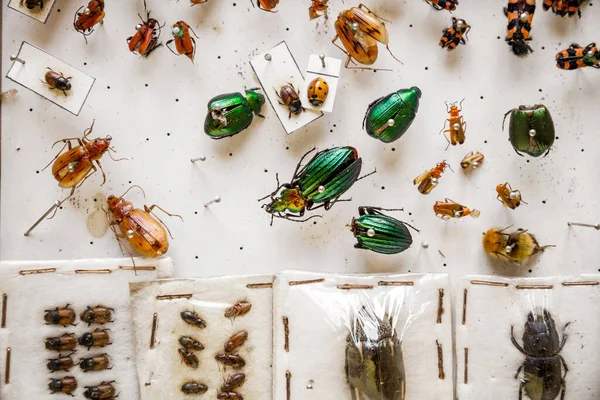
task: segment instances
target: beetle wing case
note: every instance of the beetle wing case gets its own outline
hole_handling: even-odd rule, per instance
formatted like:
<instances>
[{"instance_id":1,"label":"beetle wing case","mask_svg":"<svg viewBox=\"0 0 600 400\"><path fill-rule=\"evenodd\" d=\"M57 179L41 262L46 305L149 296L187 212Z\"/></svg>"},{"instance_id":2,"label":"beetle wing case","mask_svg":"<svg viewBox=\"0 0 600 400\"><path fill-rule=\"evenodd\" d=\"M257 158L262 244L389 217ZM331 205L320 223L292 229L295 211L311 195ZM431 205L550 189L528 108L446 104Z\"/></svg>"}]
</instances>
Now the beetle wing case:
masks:
<instances>
[{"instance_id":1,"label":"beetle wing case","mask_svg":"<svg viewBox=\"0 0 600 400\"><path fill-rule=\"evenodd\" d=\"M451 317L444 310L450 310L448 276L443 274L347 275L286 271L276 276L274 284L274 347L274 398L285 399L288 392L292 398L309 398L335 400L358 399L446 399L452 397L452 344Z\"/></svg>"}]
</instances>

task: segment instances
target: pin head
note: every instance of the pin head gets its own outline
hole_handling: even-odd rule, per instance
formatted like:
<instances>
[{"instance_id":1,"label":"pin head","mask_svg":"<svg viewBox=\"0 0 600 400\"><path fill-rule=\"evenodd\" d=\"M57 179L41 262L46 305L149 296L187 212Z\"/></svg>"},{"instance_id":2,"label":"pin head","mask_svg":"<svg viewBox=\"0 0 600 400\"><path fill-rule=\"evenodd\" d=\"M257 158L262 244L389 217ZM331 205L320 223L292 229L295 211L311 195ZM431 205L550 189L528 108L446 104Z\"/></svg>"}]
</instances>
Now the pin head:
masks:
<instances>
[{"instance_id":1,"label":"pin head","mask_svg":"<svg viewBox=\"0 0 600 400\"><path fill-rule=\"evenodd\" d=\"M319 193L323 193L325 191L325 187L322 185L318 187L318 191Z\"/></svg>"},{"instance_id":2,"label":"pin head","mask_svg":"<svg viewBox=\"0 0 600 400\"><path fill-rule=\"evenodd\" d=\"M535 129L531 129L530 131L529 129L529 136L531 137L535 137L537 133Z\"/></svg>"},{"instance_id":3,"label":"pin head","mask_svg":"<svg viewBox=\"0 0 600 400\"><path fill-rule=\"evenodd\" d=\"M126 233L126 237L129 239L133 238L135 233L133 230L128 230Z\"/></svg>"},{"instance_id":4,"label":"pin head","mask_svg":"<svg viewBox=\"0 0 600 400\"><path fill-rule=\"evenodd\" d=\"M272 58L271 54L267 53L264 56L265 60L270 61L272 60Z\"/></svg>"},{"instance_id":5,"label":"pin head","mask_svg":"<svg viewBox=\"0 0 600 400\"><path fill-rule=\"evenodd\" d=\"M368 228L367 235L370 237L374 237L375 235L375 230L371 228L369 230Z\"/></svg>"}]
</instances>

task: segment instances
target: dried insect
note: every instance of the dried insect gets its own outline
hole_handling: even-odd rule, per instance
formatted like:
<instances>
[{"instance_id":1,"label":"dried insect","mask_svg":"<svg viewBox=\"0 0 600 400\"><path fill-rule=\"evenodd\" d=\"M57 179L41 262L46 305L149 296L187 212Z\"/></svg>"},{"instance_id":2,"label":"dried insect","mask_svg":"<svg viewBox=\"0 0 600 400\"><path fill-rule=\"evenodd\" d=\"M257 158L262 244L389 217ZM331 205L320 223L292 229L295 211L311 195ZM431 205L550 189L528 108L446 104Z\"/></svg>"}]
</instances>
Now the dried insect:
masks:
<instances>
[{"instance_id":1,"label":"dried insect","mask_svg":"<svg viewBox=\"0 0 600 400\"><path fill-rule=\"evenodd\" d=\"M70 80L73 77L64 77L63 72L56 72L49 67L46 68L50 71L45 73L43 82L47 84L50 89L54 89L62 91L65 96L67 96L67 91L71 90L72 86Z\"/></svg>"},{"instance_id":2,"label":"dried insect","mask_svg":"<svg viewBox=\"0 0 600 400\"><path fill-rule=\"evenodd\" d=\"M281 86L279 92L275 91L276 94L279 99L279 104L288 107L289 111L288 118L291 118L291 114L297 115L301 114L305 109L302 105L301 101L297 92L292 83L287 82L289 84Z\"/></svg>"},{"instance_id":3,"label":"dried insect","mask_svg":"<svg viewBox=\"0 0 600 400\"><path fill-rule=\"evenodd\" d=\"M60 371L68 371L75 364L71 356L76 352L73 352L65 356L60 355L56 358L52 359L48 359L47 367L51 372Z\"/></svg>"},{"instance_id":4,"label":"dried insect","mask_svg":"<svg viewBox=\"0 0 600 400\"><path fill-rule=\"evenodd\" d=\"M568 14L570 18L571 16L578 15L581 19L581 14L580 7L583 0L543 0L543 9L546 11L551 8L553 13L562 17Z\"/></svg>"},{"instance_id":5,"label":"dried insect","mask_svg":"<svg viewBox=\"0 0 600 400\"><path fill-rule=\"evenodd\" d=\"M204 345L194 338L190 336L182 336L179 338L179 342L184 349L190 350L199 351L204 349Z\"/></svg>"},{"instance_id":6,"label":"dried insect","mask_svg":"<svg viewBox=\"0 0 600 400\"><path fill-rule=\"evenodd\" d=\"M1 93L0 94L0 101L6 100L8 99L16 96L18 92L16 88L15 90L14 88Z\"/></svg>"},{"instance_id":7,"label":"dried insect","mask_svg":"<svg viewBox=\"0 0 600 400\"><path fill-rule=\"evenodd\" d=\"M47 325L61 325L65 327L69 325L76 326L74 323L76 315L73 309L69 308L69 303L65 307L61 308L57 307L56 309L52 310L45 310L46 314L45 313L44 319Z\"/></svg>"},{"instance_id":8,"label":"dried insect","mask_svg":"<svg viewBox=\"0 0 600 400\"><path fill-rule=\"evenodd\" d=\"M196 312L192 310L193 311L182 311L180 314L182 320L188 324L201 328L206 328L206 321L201 318Z\"/></svg>"},{"instance_id":9,"label":"dried insect","mask_svg":"<svg viewBox=\"0 0 600 400\"><path fill-rule=\"evenodd\" d=\"M237 303L225 310L224 316L227 318L231 318L235 319L237 317L243 316L247 314L251 309L252 305L247 301L243 300L237 302Z\"/></svg>"},{"instance_id":10,"label":"dried insect","mask_svg":"<svg viewBox=\"0 0 600 400\"><path fill-rule=\"evenodd\" d=\"M236 373L238 374L231 375L224 383L221 387L220 390L222 392L232 392L237 388L241 387L244 384L246 377L244 373Z\"/></svg>"},{"instance_id":11,"label":"dried insect","mask_svg":"<svg viewBox=\"0 0 600 400\"><path fill-rule=\"evenodd\" d=\"M84 392L84 397L88 399L99 400L108 400L113 399L118 396L116 394L116 390L112 384L116 381L112 381L108 382L103 382L96 386L85 386L86 390Z\"/></svg>"},{"instance_id":12,"label":"dried insect","mask_svg":"<svg viewBox=\"0 0 600 400\"><path fill-rule=\"evenodd\" d=\"M525 359L518 369L514 379L518 379L522 369L524 373L520 381L519 390L519 399L523 398L523 389L530 400L555 400L561 394L561 400L565 399L566 384L565 379L568 369L566 362L560 354L566 342L568 336L564 331L571 322L565 323L562 340L559 341L559 335L556 328L556 323L547 309L541 311L529 312L522 339L523 347L514 338L514 326L511 326L511 340L514 346L524 355ZM561 368L564 367L564 376Z\"/></svg>"},{"instance_id":13,"label":"dried insect","mask_svg":"<svg viewBox=\"0 0 600 400\"><path fill-rule=\"evenodd\" d=\"M450 117L445 121L444 126L441 130L445 133L449 133L450 138L444 135L448 141L449 145L463 144L465 140L466 127L467 125L460 113L462 110L462 104L464 99L460 102L458 108L454 102L450 105L446 102L447 111ZM444 130L447 122L449 125L448 129Z\"/></svg>"},{"instance_id":14,"label":"dried insect","mask_svg":"<svg viewBox=\"0 0 600 400\"><path fill-rule=\"evenodd\" d=\"M179 21L172 25L172 31L173 39L166 42L167 48L173 53L177 55L184 55L194 62L194 60L196 49L196 43L194 38L190 34L190 30L198 39L198 37L191 27L185 21ZM169 45L175 41L175 45L176 53Z\"/></svg>"},{"instance_id":15,"label":"dried insect","mask_svg":"<svg viewBox=\"0 0 600 400\"><path fill-rule=\"evenodd\" d=\"M474 169L478 168L484 160L484 158L485 158L483 154L479 152L473 153L475 152L470 152L463 158L460 164L463 169L465 170L469 168L470 167Z\"/></svg>"},{"instance_id":16,"label":"dried insect","mask_svg":"<svg viewBox=\"0 0 600 400\"><path fill-rule=\"evenodd\" d=\"M466 45L465 37L467 39L467 33L470 31L471 27L464 19L458 19L452 16L452 26L444 30L441 39L439 43L440 47L445 48L449 51L451 51L457 47L461 43Z\"/></svg>"},{"instance_id":17,"label":"dried insect","mask_svg":"<svg viewBox=\"0 0 600 400\"><path fill-rule=\"evenodd\" d=\"M483 237L483 245L484 249L488 254L517 263L528 260L531 257L542 252L549 247L555 247L551 245L540 246L535 237L525 230L519 228L516 232L508 233L506 231L509 227L503 229L497 228L493 228L487 231Z\"/></svg>"},{"instance_id":18,"label":"dried insect","mask_svg":"<svg viewBox=\"0 0 600 400\"><path fill-rule=\"evenodd\" d=\"M20 0L20 5L23 5L24 2L26 6L29 9L33 9L39 5L40 9L40 10L44 8L44 0Z\"/></svg>"},{"instance_id":19,"label":"dried insect","mask_svg":"<svg viewBox=\"0 0 600 400\"><path fill-rule=\"evenodd\" d=\"M77 386L77 380L73 376L69 376L59 379L50 379L48 386L52 394L57 393L62 393L67 394L73 397L75 396L71 393L76 390Z\"/></svg>"},{"instance_id":20,"label":"dried insect","mask_svg":"<svg viewBox=\"0 0 600 400\"><path fill-rule=\"evenodd\" d=\"M185 394L202 394L207 392L208 391L208 387L204 384L195 382L186 382L188 383L184 383L181 387L181 391Z\"/></svg>"},{"instance_id":21,"label":"dried insect","mask_svg":"<svg viewBox=\"0 0 600 400\"><path fill-rule=\"evenodd\" d=\"M103 324L113 322L112 317L112 312L114 312L114 309L98 305L93 308L89 306L80 314L80 318L83 322L88 323L88 326L92 324Z\"/></svg>"},{"instance_id":22,"label":"dried insect","mask_svg":"<svg viewBox=\"0 0 600 400\"><path fill-rule=\"evenodd\" d=\"M439 180L442 174L449 165L443 160L430 170L425 172L414 179L413 184L415 185L419 184L418 189L421 194L427 195L439 184Z\"/></svg>"},{"instance_id":23,"label":"dried insect","mask_svg":"<svg viewBox=\"0 0 600 400\"><path fill-rule=\"evenodd\" d=\"M149 56L151 52L162 45L162 43L158 43L162 26L160 24L156 19L150 17L150 13L147 9L145 0L144 3L147 15L147 19L145 20L138 14L139 18L142 20L142 24L138 24L135 28L137 32L126 40L130 51L135 54L145 57Z\"/></svg>"},{"instance_id":24,"label":"dried insect","mask_svg":"<svg viewBox=\"0 0 600 400\"><path fill-rule=\"evenodd\" d=\"M80 345L88 348L88 350L92 347L102 347L113 344L110 341L109 330L107 329L102 330L98 329L94 331L85 333L79 337L78 342Z\"/></svg>"},{"instance_id":25,"label":"dried insect","mask_svg":"<svg viewBox=\"0 0 600 400\"><path fill-rule=\"evenodd\" d=\"M109 366L110 361L107 354L99 354L101 355L96 355L88 358L84 358L79 361L79 366L83 372L109 370L113 368Z\"/></svg>"},{"instance_id":26,"label":"dried insect","mask_svg":"<svg viewBox=\"0 0 600 400\"><path fill-rule=\"evenodd\" d=\"M236 369L240 368L246 365L246 363L244 359L240 356L236 354L229 354L224 353L220 354L217 354L215 357L216 360L227 366L230 366Z\"/></svg>"},{"instance_id":27,"label":"dried insect","mask_svg":"<svg viewBox=\"0 0 600 400\"><path fill-rule=\"evenodd\" d=\"M257 0L258 8L263 10L266 11L274 13L278 11L273 11L273 9L279 4L279 0ZM253 5L254 7L254 3L252 3Z\"/></svg>"},{"instance_id":28,"label":"dried insect","mask_svg":"<svg viewBox=\"0 0 600 400\"><path fill-rule=\"evenodd\" d=\"M573 70L590 66L590 67L600 69L600 52L595 43L591 43L584 47L576 43L572 43L568 48L558 52L555 57L557 67L566 70Z\"/></svg>"},{"instance_id":29,"label":"dried insect","mask_svg":"<svg viewBox=\"0 0 600 400\"><path fill-rule=\"evenodd\" d=\"M243 400L243 396L240 394L236 392L222 392L217 395L217 399L222 400Z\"/></svg>"},{"instance_id":30,"label":"dried insect","mask_svg":"<svg viewBox=\"0 0 600 400\"><path fill-rule=\"evenodd\" d=\"M231 353L241 346L245 343L248 337L248 332L246 331L239 331L231 336L229 340L225 343L224 349L226 353Z\"/></svg>"},{"instance_id":31,"label":"dried insect","mask_svg":"<svg viewBox=\"0 0 600 400\"><path fill-rule=\"evenodd\" d=\"M190 0L191 6L192 6L204 3L208 1L209 0Z\"/></svg>"},{"instance_id":32,"label":"dried insect","mask_svg":"<svg viewBox=\"0 0 600 400\"><path fill-rule=\"evenodd\" d=\"M309 8L309 16L310 20L312 20L318 18L327 13L328 7L328 1L330 0L311 0L312 2L311 6Z\"/></svg>"},{"instance_id":33,"label":"dried insect","mask_svg":"<svg viewBox=\"0 0 600 400\"><path fill-rule=\"evenodd\" d=\"M433 209L437 217L438 217L444 220L447 220L451 218L461 218L466 216L470 216L474 218L478 218L480 214L480 211L475 209L472 210L447 198L443 201L445 202L438 201L434 204Z\"/></svg>"},{"instance_id":34,"label":"dried insect","mask_svg":"<svg viewBox=\"0 0 600 400\"><path fill-rule=\"evenodd\" d=\"M76 31L82 34L87 44L87 36L93 32L93 28L98 24L103 24L103 20L105 16L104 7L104 0L90 0L87 7L81 6L74 15L74 20L73 25Z\"/></svg>"},{"instance_id":35,"label":"dried insect","mask_svg":"<svg viewBox=\"0 0 600 400\"><path fill-rule=\"evenodd\" d=\"M518 56L524 56L533 51L528 43L531 39L532 20L534 16L536 5L536 0L508 0L508 6L503 10L508 19L506 42L510 45L514 54Z\"/></svg>"},{"instance_id":36,"label":"dried insect","mask_svg":"<svg viewBox=\"0 0 600 400\"><path fill-rule=\"evenodd\" d=\"M512 209L516 209L522 202L528 204L522 200L522 198L520 190L513 190L508 182L505 183L497 185L496 188L497 195L497 199L501 202L506 206Z\"/></svg>"},{"instance_id":37,"label":"dried insect","mask_svg":"<svg viewBox=\"0 0 600 400\"><path fill-rule=\"evenodd\" d=\"M45 342L45 348L49 350L64 351L73 350L76 348L77 342L75 334L71 333L69 334L64 334L59 337L55 337L47 338Z\"/></svg>"},{"instance_id":38,"label":"dried insect","mask_svg":"<svg viewBox=\"0 0 600 400\"><path fill-rule=\"evenodd\" d=\"M182 361L183 362L189 367L195 369L197 369L199 365L199 361L196 355L193 353L189 351L184 348L180 348L179 347L178 352L181 357Z\"/></svg>"}]
</instances>

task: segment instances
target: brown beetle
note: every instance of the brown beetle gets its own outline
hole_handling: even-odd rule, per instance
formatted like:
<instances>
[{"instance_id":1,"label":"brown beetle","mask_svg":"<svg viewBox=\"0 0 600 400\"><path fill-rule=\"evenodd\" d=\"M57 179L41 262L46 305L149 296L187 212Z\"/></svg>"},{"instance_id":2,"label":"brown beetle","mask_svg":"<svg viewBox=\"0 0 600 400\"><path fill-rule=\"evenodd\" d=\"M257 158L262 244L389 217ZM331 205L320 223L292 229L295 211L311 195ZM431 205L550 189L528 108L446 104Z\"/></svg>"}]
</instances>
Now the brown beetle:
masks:
<instances>
[{"instance_id":1,"label":"brown beetle","mask_svg":"<svg viewBox=\"0 0 600 400\"><path fill-rule=\"evenodd\" d=\"M63 351L74 350L77 345L77 341L74 333L64 334L59 337L55 337L47 338L45 342L45 348L49 350Z\"/></svg>"},{"instance_id":2,"label":"brown beetle","mask_svg":"<svg viewBox=\"0 0 600 400\"><path fill-rule=\"evenodd\" d=\"M108 382L103 382L96 386L85 386L86 390L84 392L84 397L88 399L99 400L107 400L116 398L119 395L115 395L117 390L111 385L116 381L112 381Z\"/></svg>"},{"instance_id":3,"label":"brown beetle","mask_svg":"<svg viewBox=\"0 0 600 400\"><path fill-rule=\"evenodd\" d=\"M229 340L225 343L224 349L226 353L230 353L232 352L244 344L248 337L248 335L247 331L239 331L231 336Z\"/></svg>"},{"instance_id":4,"label":"brown beetle","mask_svg":"<svg viewBox=\"0 0 600 400\"><path fill-rule=\"evenodd\" d=\"M248 301L242 300L243 301L238 301L237 303L230 307L225 310L224 316L227 318L231 318L235 319L237 317L242 316L248 313L251 309L252 305Z\"/></svg>"},{"instance_id":5,"label":"brown beetle","mask_svg":"<svg viewBox=\"0 0 600 400\"><path fill-rule=\"evenodd\" d=\"M102 347L113 344L110 341L109 330L107 329L102 330L98 329L94 331L85 333L79 337L78 342L80 345L88 348L88 350L92 347Z\"/></svg>"},{"instance_id":6,"label":"brown beetle","mask_svg":"<svg viewBox=\"0 0 600 400\"><path fill-rule=\"evenodd\" d=\"M113 322L112 317L112 312L114 312L114 309L98 305L93 308L89 306L80 314L80 318L83 322L88 323L88 326L92 324L103 324Z\"/></svg>"},{"instance_id":7,"label":"brown beetle","mask_svg":"<svg viewBox=\"0 0 600 400\"><path fill-rule=\"evenodd\" d=\"M43 83L44 82L48 85L51 90L54 89L62 91L65 96L67 96L67 91L71 90L72 86L69 80L73 77L64 77L63 72L56 72L49 67L46 68L50 71L45 73L44 79Z\"/></svg>"},{"instance_id":8,"label":"brown beetle","mask_svg":"<svg viewBox=\"0 0 600 400\"><path fill-rule=\"evenodd\" d=\"M204 345L194 338L190 336L181 336L179 339L179 343L180 343L182 347L188 350L200 351L204 349Z\"/></svg>"},{"instance_id":9,"label":"brown beetle","mask_svg":"<svg viewBox=\"0 0 600 400\"><path fill-rule=\"evenodd\" d=\"M58 358L48 359L47 367L50 371L54 372L59 371L68 371L75 364L71 356L76 352L73 352L65 356L59 354Z\"/></svg>"},{"instance_id":10,"label":"brown beetle","mask_svg":"<svg viewBox=\"0 0 600 400\"><path fill-rule=\"evenodd\" d=\"M196 355L192 352L191 352L184 348L180 348L179 347L178 352L181 357L182 361L183 362L189 367L195 369L197 369L199 365L199 361Z\"/></svg>"},{"instance_id":11,"label":"brown beetle","mask_svg":"<svg viewBox=\"0 0 600 400\"><path fill-rule=\"evenodd\" d=\"M81 6L74 15L74 20L73 25L76 31L82 34L87 44L87 36L93 32L93 27L98 24L103 24L103 20L105 16L104 7L104 0L90 0L87 7Z\"/></svg>"},{"instance_id":12,"label":"brown beetle","mask_svg":"<svg viewBox=\"0 0 600 400\"><path fill-rule=\"evenodd\" d=\"M291 118L292 113L298 115L302 113L305 109L302 105L300 98L292 83L287 82L289 84L281 86L279 92L275 89L276 96L280 99L279 104L283 105L288 107L289 111L288 118Z\"/></svg>"},{"instance_id":13,"label":"brown beetle","mask_svg":"<svg viewBox=\"0 0 600 400\"><path fill-rule=\"evenodd\" d=\"M478 152L475 153L471 151L471 152L466 155L462 160L460 164L462 168L466 170L470 167L474 169L478 168L484 160L485 157L482 153Z\"/></svg>"},{"instance_id":14,"label":"brown beetle","mask_svg":"<svg viewBox=\"0 0 600 400\"><path fill-rule=\"evenodd\" d=\"M202 394L207 392L208 391L208 387L204 384L195 382L185 382L181 387L181 391L185 394Z\"/></svg>"},{"instance_id":15,"label":"brown beetle","mask_svg":"<svg viewBox=\"0 0 600 400\"><path fill-rule=\"evenodd\" d=\"M231 375L225 382L221 387L220 390L222 392L231 392L240 387L244 384L246 377L244 373L236 373L238 374Z\"/></svg>"},{"instance_id":16,"label":"brown beetle","mask_svg":"<svg viewBox=\"0 0 600 400\"><path fill-rule=\"evenodd\" d=\"M227 366L230 366L236 369L239 368L244 367L246 364L245 360L240 356L236 354L231 354L221 353L223 354L218 354L214 357L217 361L222 363Z\"/></svg>"},{"instance_id":17,"label":"brown beetle","mask_svg":"<svg viewBox=\"0 0 600 400\"><path fill-rule=\"evenodd\" d=\"M88 358L84 358L79 361L79 366L83 372L109 370L113 368L109 366L110 361L106 353L100 355L95 355Z\"/></svg>"},{"instance_id":18,"label":"brown beetle","mask_svg":"<svg viewBox=\"0 0 600 400\"><path fill-rule=\"evenodd\" d=\"M328 6L328 4L327 4L329 0L312 0L312 4L309 8L309 16L310 20L312 20L319 17L323 15L327 12Z\"/></svg>"},{"instance_id":19,"label":"brown beetle","mask_svg":"<svg viewBox=\"0 0 600 400\"><path fill-rule=\"evenodd\" d=\"M188 324L201 328L206 328L206 321L201 318L196 312L192 310L193 311L182 311L180 314L182 320Z\"/></svg>"},{"instance_id":20,"label":"brown beetle","mask_svg":"<svg viewBox=\"0 0 600 400\"><path fill-rule=\"evenodd\" d=\"M76 326L74 323L76 315L73 309L69 308L69 303L65 307L61 308L57 307L56 309L52 310L45 310L46 314L45 313L44 319L47 325L61 325L65 327L69 325Z\"/></svg>"},{"instance_id":21,"label":"brown beetle","mask_svg":"<svg viewBox=\"0 0 600 400\"><path fill-rule=\"evenodd\" d=\"M236 392L222 392L218 394L217 399L222 400L243 400L243 396L240 394Z\"/></svg>"},{"instance_id":22,"label":"brown beetle","mask_svg":"<svg viewBox=\"0 0 600 400\"><path fill-rule=\"evenodd\" d=\"M52 394L57 393L64 393L73 397L75 396L71 393L76 390L77 386L77 381L73 376L69 376L59 379L50 379L48 386Z\"/></svg>"},{"instance_id":23,"label":"brown beetle","mask_svg":"<svg viewBox=\"0 0 600 400\"><path fill-rule=\"evenodd\" d=\"M507 181L506 183L497 185L496 189L497 195L497 199L501 202L507 207L513 210L520 206L521 202L528 204L522 200L522 196L520 190L513 190L509 183Z\"/></svg>"}]
</instances>

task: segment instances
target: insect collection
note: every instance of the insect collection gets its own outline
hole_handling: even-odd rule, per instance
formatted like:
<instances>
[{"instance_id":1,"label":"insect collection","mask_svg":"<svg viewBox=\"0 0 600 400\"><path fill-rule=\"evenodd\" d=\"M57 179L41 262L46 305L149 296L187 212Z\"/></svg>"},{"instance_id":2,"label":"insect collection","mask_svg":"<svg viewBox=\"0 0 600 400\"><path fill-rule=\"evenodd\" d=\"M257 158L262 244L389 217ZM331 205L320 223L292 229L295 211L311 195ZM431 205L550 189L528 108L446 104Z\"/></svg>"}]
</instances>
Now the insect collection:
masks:
<instances>
[{"instance_id":1,"label":"insect collection","mask_svg":"<svg viewBox=\"0 0 600 400\"><path fill-rule=\"evenodd\" d=\"M289 268L365 272L376 281L365 283L336 277L335 289L343 292L331 340L332 360L323 361L336 377L305 372L299 365L310 364L308 344L293 346L300 331L295 314L314 315L314 329L328 323L317 307L298 297L298 310L277 311L277 295L272 298L274 332L271 371L257 357L255 317L265 311L251 298L222 286L223 296L206 299L193 288L145 294L160 301L131 306L140 311L145 305L153 318L134 321L140 399L185 398L256 399L257 369L272 377L274 399L289 400L299 398L415 400L422 384L414 374L414 326L402 303L437 305L436 320L449 317L451 286L448 281L418 300L405 279L383 279L381 272L451 272L452 281L473 271L509 275L565 275L559 264L591 265L595 252L593 232L577 226L599 228L593 220L596 172L582 172L600 153L589 133L599 123L596 113L585 113L594 102L600 64L592 2L576 0L505 0L503 4L464 4L456 0L429 0L400 5L387 0L368 2L249 0L233 3L210 0L131 1L84 0L67 5L57 0L5 0L3 50L13 53L3 70L2 92L2 258L23 258L32 252L46 257L119 254L129 258L134 276L143 271L147 260L173 256L180 276L253 273L262 262L271 273ZM115 399L128 383L109 372L116 365L113 349L115 311L106 304L48 301L42 319L53 331L42 341L48 355L46 393L97 399ZM567 337L578 321L549 304L537 304L504 327L506 351L520 352L521 361L510 365L518 375L507 398L538 400L570 399L572 387L567 372L576 367ZM424 399L447 398L452 373L453 341L432 337L423 361L441 383ZM398 309L379 306L376 292L402 286ZM322 283L319 276L288 279L286 289ZM56 58L35 58L14 46L24 42ZM94 77L92 90L82 95L82 78L65 64ZM283 40L293 62L282 62L274 46ZM321 390L325 378L342 388L328 398ZM83 114L73 117L54 106L73 103ZM91 384L72 372L79 367L81 373L102 375ZM324 70L313 74L308 58L318 56ZM336 60L342 68L338 77L323 71ZM277 344L282 340L287 364L282 370ZM151 366L168 357L167 375ZM51 17L41 26L35 15L48 11ZM259 53L264 67L259 71L253 60ZM580 399L600 399L600 386L594 393ZM17 28L22 22L38 30ZM18 74L32 74L26 83ZM86 331L68 329L85 324ZM0 355L0 366L11 359Z\"/></svg>"}]
</instances>

